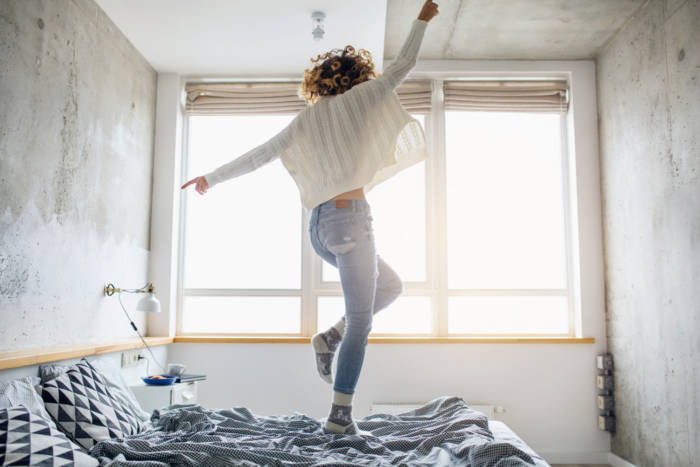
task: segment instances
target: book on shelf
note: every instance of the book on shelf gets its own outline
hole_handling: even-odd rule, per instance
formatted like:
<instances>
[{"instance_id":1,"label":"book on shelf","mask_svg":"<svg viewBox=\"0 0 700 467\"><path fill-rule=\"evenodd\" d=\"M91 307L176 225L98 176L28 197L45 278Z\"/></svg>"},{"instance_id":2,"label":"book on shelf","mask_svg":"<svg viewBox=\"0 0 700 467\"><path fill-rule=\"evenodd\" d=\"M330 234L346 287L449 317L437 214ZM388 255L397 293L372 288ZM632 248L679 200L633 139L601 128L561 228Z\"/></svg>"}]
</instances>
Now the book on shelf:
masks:
<instances>
[{"instance_id":1,"label":"book on shelf","mask_svg":"<svg viewBox=\"0 0 700 467\"><path fill-rule=\"evenodd\" d=\"M195 381L206 380L206 375L202 374L181 374L176 380L176 382L190 382Z\"/></svg>"}]
</instances>

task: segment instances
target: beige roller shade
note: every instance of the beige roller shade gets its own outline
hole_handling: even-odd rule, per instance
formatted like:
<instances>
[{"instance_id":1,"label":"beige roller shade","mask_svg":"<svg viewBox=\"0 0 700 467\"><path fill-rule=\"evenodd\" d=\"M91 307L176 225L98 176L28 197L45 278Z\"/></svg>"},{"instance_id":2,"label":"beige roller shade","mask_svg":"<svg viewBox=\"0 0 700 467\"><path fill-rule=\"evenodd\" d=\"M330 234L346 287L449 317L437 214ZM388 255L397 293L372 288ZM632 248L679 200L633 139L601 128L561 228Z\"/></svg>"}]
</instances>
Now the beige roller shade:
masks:
<instances>
[{"instance_id":1,"label":"beige roller shade","mask_svg":"<svg viewBox=\"0 0 700 467\"><path fill-rule=\"evenodd\" d=\"M252 114L290 114L295 115L307 106L306 102L297 95L300 82L247 82L245 83L191 83L186 85L186 112L191 115L229 115ZM429 81L405 81L397 88L396 92L402 105L411 113L428 113L430 109L431 90Z\"/></svg>"},{"instance_id":2,"label":"beige roller shade","mask_svg":"<svg viewBox=\"0 0 700 467\"><path fill-rule=\"evenodd\" d=\"M527 112L546 112L553 113L566 112L568 108L568 83L564 81L509 81L505 80L493 81L468 81L444 80L444 88L445 110L450 111L460 110L465 111L504 111Z\"/></svg>"},{"instance_id":3,"label":"beige roller shade","mask_svg":"<svg viewBox=\"0 0 700 467\"><path fill-rule=\"evenodd\" d=\"M186 112L192 115L228 115L251 114L296 114L306 107L306 102L297 95L300 82L249 82L245 83L191 83L186 85Z\"/></svg>"},{"instance_id":4,"label":"beige roller shade","mask_svg":"<svg viewBox=\"0 0 700 467\"><path fill-rule=\"evenodd\" d=\"M399 98L401 105L410 113L426 114L430 112L431 106L431 85L430 81L404 81L396 88L396 92Z\"/></svg>"}]
</instances>

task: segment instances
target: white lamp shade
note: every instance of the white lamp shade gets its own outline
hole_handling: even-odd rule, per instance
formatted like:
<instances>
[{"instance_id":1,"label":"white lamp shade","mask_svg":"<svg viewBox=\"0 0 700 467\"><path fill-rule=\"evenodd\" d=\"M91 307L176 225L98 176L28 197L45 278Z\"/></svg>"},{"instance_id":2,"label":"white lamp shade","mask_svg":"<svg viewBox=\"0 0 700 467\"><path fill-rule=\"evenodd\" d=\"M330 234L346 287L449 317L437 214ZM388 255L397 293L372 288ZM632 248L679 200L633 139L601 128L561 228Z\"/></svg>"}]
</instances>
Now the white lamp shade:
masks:
<instances>
[{"instance_id":1,"label":"white lamp shade","mask_svg":"<svg viewBox=\"0 0 700 467\"><path fill-rule=\"evenodd\" d=\"M153 293L148 293L139 301L136 307L137 311L152 312L160 312L160 303Z\"/></svg>"}]
</instances>

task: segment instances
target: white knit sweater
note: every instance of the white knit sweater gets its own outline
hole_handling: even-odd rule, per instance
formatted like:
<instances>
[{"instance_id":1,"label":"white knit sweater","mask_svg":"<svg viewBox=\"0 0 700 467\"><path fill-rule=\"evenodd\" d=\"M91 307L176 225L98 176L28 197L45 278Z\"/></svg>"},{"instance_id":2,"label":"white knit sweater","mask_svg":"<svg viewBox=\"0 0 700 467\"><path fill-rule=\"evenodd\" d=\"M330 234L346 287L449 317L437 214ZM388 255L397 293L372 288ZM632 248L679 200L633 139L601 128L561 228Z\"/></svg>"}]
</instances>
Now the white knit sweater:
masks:
<instances>
[{"instance_id":1,"label":"white knit sweater","mask_svg":"<svg viewBox=\"0 0 700 467\"><path fill-rule=\"evenodd\" d=\"M427 24L424 20L414 19L410 32L396 58L379 77L356 85L339 95L321 97L315 104L304 109L281 131L269 140L204 176L210 186L247 173L279 157L299 188L302 204L309 210L339 194L361 187L367 192L376 185L411 165L426 159L427 153L424 133L419 121L413 118L401 105L395 90L414 66Z\"/></svg>"}]
</instances>

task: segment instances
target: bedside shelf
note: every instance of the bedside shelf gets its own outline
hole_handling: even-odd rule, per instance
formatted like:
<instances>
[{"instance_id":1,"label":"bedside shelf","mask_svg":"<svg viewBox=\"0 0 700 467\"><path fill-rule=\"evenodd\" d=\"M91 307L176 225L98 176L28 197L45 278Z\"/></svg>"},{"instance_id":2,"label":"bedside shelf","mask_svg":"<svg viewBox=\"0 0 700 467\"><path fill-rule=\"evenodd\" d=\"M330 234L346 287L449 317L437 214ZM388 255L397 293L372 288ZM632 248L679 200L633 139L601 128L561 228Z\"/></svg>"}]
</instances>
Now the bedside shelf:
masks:
<instances>
[{"instance_id":1,"label":"bedside shelf","mask_svg":"<svg viewBox=\"0 0 700 467\"><path fill-rule=\"evenodd\" d=\"M198 384L204 381L201 380L197 381L187 382L161 386L155 385L148 385L143 382L129 386L144 410L150 413L155 409L160 409L175 404L194 404L198 402Z\"/></svg>"}]
</instances>

